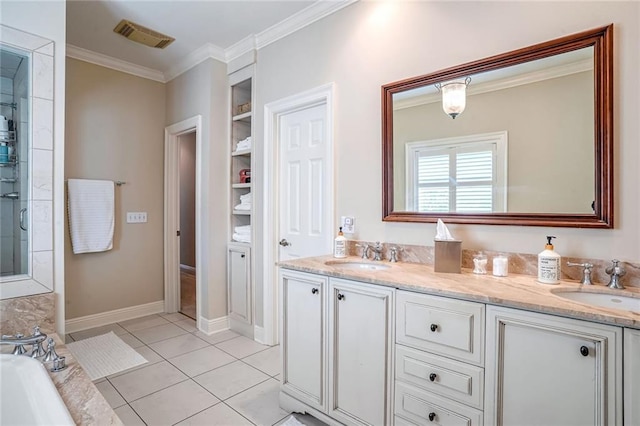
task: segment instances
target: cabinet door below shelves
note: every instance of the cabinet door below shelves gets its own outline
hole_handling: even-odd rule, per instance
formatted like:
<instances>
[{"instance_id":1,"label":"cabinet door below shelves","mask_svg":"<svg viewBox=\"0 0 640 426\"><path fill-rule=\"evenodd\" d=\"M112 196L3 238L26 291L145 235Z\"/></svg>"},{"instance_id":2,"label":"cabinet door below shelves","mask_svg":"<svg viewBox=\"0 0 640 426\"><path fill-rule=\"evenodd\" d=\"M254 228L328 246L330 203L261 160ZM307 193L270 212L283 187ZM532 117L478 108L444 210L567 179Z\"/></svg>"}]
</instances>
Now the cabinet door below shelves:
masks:
<instances>
[{"instance_id":1,"label":"cabinet door below shelves","mask_svg":"<svg viewBox=\"0 0 640 426\"><path fill-rule=\"evenodd\" d=\"M564 426L605 425L620 424L621 366L621 329L614 327L546 315L489 307L487 327L487 357L485 403L486 424L509 425L560 425Z\"/></svg>"},{"instance_id":2,"label":"cabinet door below shelves","mask_svg":"<svg viewBox=\"0 0 640 426\"><path fill-rule=\"evenodd\" d=\"M247 247L229 245L228 252L228 307L230 319L248 324L252 324L252 301L250 274L250 249Z\"/></svg>"},{"instance_id":3,"label":"cabinet door below shelves","mask_svg":"<svg viewBox=\"0 0 640 426\"><path fill-rule=\"evenodd\" d=\"M285 392L321 411L325 411L326 405L326 354L325 338L326 334L325 323L325 298L327 283L327 278L315 275L295 274L283 272L281 276L282 290L282 313L283 317L282 340L283 355L282 387Z\"/></svg>"},{"instance_id":4,"label":"cabinet door below shelves","mask_svg":"<svg viewBox=\"0 0 640 426\"><path fill-rule=\"evenodd\" d=\"M376 286L359 284L335 279L330 281L329 305L330 331L330 371L330 415L346 424L361 424L382 425L390 423L390 371L392 311L392 290Z\"/></svg>"}]
</instances>

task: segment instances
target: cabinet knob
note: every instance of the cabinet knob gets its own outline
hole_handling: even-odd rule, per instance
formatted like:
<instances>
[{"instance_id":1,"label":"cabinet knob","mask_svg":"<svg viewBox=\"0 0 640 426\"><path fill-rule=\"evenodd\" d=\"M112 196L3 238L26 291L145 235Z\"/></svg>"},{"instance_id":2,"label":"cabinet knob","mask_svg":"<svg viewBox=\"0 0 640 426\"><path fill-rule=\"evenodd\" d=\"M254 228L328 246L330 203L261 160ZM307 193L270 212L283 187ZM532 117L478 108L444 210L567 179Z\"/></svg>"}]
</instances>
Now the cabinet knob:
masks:
<instances>
[{"instance_id":1,"label":"cabinet knob","mask_svg":"<svg viewBox=\"0 0 640 426\"><path fill-rule=\"evenodd\" d=\"M247 256L245 254L241 254L241 258L245 258Z\"/></svg>"},{"instance_id":2,"label":"cabinet knob","mask_svg":"<svg viewBox=\"0 0 640 426\"><path fill-rule=\"evenodd\" d=\"M436 324L432 324L430 325L430 329L433 333L434 332L438 329L438 325Z\"/></svg>"},{"instance_id":3,"label":"cabinet knob","mask_svg":"<svg viewBox=\"0 0 640 426\"><path fill-rule=\"evenodd\" d=\"M436 380L437 376L437 374L435 373L431 373L429 376L429 380L432 382L434 382Z\"/></svg>"},{"instance_id":4,"label":"cabinet knob","mask_svg":"<svg viewBox=\"0 0 640 426\"><path fill-rule=\"evenodd\" d=\"M312 290L312 294L318 294L319 291L318 288L313 288Z\"/></svg>"},{"instance_id":5,"label":"cabinet knob","mask_svg":"<svg viewBox=\"0 0 640 426\"><path fill-rule=\"evenodd\" d=\"M340 293L339 292L337 296L338 300L344 300L345 298L346 297L342 294Z\"/></svg>"},{"instance_id":6,"label":"cabinet knob","mask_svg":"<svg viewBox=\"0 0 640 426\"><path fill-rule=\"evenodd\" d=\"M586 356L585 357L589 355L589 348L585 346L581 346L580 348L580 352L582 356Z\"/></svg>"},{"instance_id":7,"label":"cabinet knob","mask_svg":"<svg viewBox=\"0 0 640 426\"><path fill-rule=\"evenodd\" d=\"M428 414L428 417L429 421L433 422L436 416L436 413L432 412Z\"/></svg>"}]
</instances>

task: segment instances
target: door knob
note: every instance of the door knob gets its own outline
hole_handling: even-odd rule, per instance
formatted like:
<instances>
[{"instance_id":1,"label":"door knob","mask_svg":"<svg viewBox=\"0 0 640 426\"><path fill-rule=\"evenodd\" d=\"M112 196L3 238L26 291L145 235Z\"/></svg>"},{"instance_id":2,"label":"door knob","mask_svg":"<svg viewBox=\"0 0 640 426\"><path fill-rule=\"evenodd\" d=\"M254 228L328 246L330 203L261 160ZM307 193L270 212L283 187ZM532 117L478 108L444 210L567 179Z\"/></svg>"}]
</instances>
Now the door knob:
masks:
<instances>
[{"instance_id":1,"label":"door knob","mask_svg":"<svg viewBox=\"0 0 640 426\"><path fill-rule=\"evenodd\" d=\"M283 246L284 247L289 246L292 244L287 241L287 240L283 238L279 241L279 245Z\"/></svg>"}]
</instances>

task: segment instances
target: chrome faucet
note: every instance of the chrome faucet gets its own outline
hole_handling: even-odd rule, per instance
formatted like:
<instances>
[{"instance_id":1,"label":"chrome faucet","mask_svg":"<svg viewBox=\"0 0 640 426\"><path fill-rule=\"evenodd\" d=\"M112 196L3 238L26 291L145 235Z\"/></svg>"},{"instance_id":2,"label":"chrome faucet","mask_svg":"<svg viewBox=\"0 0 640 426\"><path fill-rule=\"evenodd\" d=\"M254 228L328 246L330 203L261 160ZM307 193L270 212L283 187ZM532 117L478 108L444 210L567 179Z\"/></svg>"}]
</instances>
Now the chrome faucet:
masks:
<instances>
[{"instance_id":1,"label":"chrome faucet","mask_svg":"<svg viewBox=\"0 0 640 426\"><path fill-rule=\"evenodd\" d=\"M592 270L594 265L590 263L579 263L567 262L567 266L579 266L583 268L583 275L582 280L579 282L584 285L590 285L592 284L591 277Z\"/></svg>"},{"instance_id":2,"label":"chrome faucet","mask_svg":"<svg viewBox=\"0 0 640 426\"><path fill-rule=\"evenodd\" d=\"M23 355L27 353L26 349L23 347L26 345L32 345L32 351L30 355L34 358L39 357L44 355L44 350L42 347L42 342L47 339L47 335L41 332L39 326L34 326L33 333L31 336L25 336L21 333L17 333L14 335L2 335L0 338L0 345L7 344L15 345L15 348L13 352L14 355Z\"/></svg>"},{"instance_id":3,"label":"chrome faucet","mask_svg":"<svg viewBox=\"0 0 640 426\"><path fill-rule=\"evenodd\" d=\"M373 247L368 244L356 244L356 247L362 248L362 253L361 255L362 259L368 259L369 253L369 252L372 248Z\"/></svg>"},{"instance_id":4,"label":"chrome faucet","mask_svg":"<svg viewBox=\"0 0 640 426\"><path fill-rule=\"evenodd\" d=\"M373 261L381 261L382 259L383 246L382 245L378 240L372 248L370 245L370 249L373 251L374 255Z\"/></svg>"},{"instance_id":5,"label":"chrome faucet","mask_svg":"<svg viewBox=\"0 0 640 426\"><path fill-rule=\"evenodd\" d=\"M605 269L606 273L611 276L610 280L607 286L612 289L623 289L625 288L620 281L622 277L626 274L626 270L621 266L619 265L620 261L616 259L614 259L611 266Z\"/></svg>"},{"instance_id":6,"label":"chrome faucet","mask_svg":"<svg viewBox=\"0 0 640 426\"><path fill-rule=\"evenodd\" d=\"M403 251L405 250L401 247L397 247L393 246L389 248L389 262L395 263L398 262L398 253Z\"/></svg>"}]
</instances>

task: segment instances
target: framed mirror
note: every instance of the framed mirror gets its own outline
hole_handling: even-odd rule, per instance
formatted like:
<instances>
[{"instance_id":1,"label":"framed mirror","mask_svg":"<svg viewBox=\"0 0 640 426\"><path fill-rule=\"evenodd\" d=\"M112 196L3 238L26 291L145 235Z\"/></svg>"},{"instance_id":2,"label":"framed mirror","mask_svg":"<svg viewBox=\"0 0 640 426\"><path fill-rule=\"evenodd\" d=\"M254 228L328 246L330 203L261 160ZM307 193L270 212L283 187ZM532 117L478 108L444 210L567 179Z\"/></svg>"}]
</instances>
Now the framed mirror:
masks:
<instances>
[{"instance_id":1,"label":"framed mirror","mask_svg":"<svg viewBox=\"0 0 640 426\"><path fill-rule=\"evenodd\" d=\"M613 24L568 36L417 77L382 86L383 198L383 221L434 222L439 218L454 223L600 228L613 228ZM452 87L458 92L450 96Z\"/></svg>"}]
</instances>

